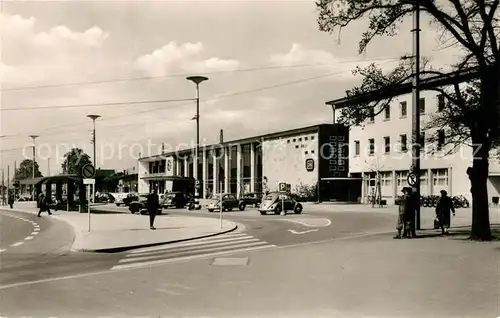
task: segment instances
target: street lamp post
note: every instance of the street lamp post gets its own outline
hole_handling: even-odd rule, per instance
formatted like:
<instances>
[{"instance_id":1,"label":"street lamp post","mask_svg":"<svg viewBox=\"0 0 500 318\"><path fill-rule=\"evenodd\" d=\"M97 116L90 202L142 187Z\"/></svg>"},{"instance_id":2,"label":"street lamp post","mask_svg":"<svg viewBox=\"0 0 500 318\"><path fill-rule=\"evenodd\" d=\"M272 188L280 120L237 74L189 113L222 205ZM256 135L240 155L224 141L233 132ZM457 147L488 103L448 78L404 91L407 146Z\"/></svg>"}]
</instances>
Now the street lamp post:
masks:
<instances>
[{"instance_id":1,"label":"street lamp post","mask_svg":"<svg viewBox=\"0 0 500 318\"><path fill-rule=\"evenodd\" d=\"M198 76L192 76L185 78L190 81L196 84L196 114L194 118L196 121L196 140L195 157L193 163L193 173L196 184L195 185L195 198L199 200L199 187L198 172L199 154L200 134L200 130L199 123L200 125L199 106L200 102L199 93L199 84L204 81L208 80L208 77Z\"/></svg>"},{"instance_id":2,"label":"street lamp post","mask_svg":"<svg viewBox=\"0 0 500 318\"><path fill-rule=\"evenodd\" d=\"M413 137L412 152L412 166L410 171L416 175L416 183L413 187L413 193L416 199L415 208L415 226L417 230L421 230L420 205L419 203L420 199L420 156L421 152L420 137L420 30L420 7L419 0L416 0L414 4L413 21L413 41L414 73L412 89L412 133Z\"/></svg>"},{"instance_id":3,"label":"street lamp post","mask_svg":"<svg viewBox=\"0 0 500 318\"><path fill-rule=\"evenodd\" d=\"M35 140L40 136L36 135L31 135L28 137L32 138L33 143L33 147L32 170L32 174L33 182L34 182L35 176L35 170L36 164L35 166L36 160L36 151ZM35 196L35 183L32 184L32 197L34 201L36 201Z\"/></svg>"},{"instance_id":4,"label":"street lamp post","mask_svg":"<svg viewBox=\"0 0 500 318\"><path fill-rule=\"evenodd\" d=\"M87 115L88 118L92 119L93 123L93 134L92 138L93 148L93 160L94 168L97 168L96 153L96 136L95 123L96 119L100 118L102 116L98 115Z\"/></svg>"},{"instance_id":5,"label":"street lamp post","mask_svg":"<svg viewBox=\"0 0 500 318\"><path fill-rule=\"evenodd\" d=\"M98 115L94 115L96 114L92 115L87 115L88 118L92 119L93 125L93 134L92 138L93 150L93 159L94 169L97 169L96 150L96 136L95 123L96 119L100 118L102 116ZM95 184L94 186L94 190L92 194L93 198L93 202L95 202Z\"/></svg>"}]
</instances>

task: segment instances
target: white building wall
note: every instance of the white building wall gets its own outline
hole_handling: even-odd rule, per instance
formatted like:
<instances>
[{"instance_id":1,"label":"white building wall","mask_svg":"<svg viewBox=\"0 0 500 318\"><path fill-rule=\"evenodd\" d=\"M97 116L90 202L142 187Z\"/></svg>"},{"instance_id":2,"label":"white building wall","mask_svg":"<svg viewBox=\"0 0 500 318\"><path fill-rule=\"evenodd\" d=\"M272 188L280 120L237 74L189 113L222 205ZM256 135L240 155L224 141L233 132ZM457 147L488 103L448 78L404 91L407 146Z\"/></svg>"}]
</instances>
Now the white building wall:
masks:
<instances>
[{"instance_id":1,"label":"white building wall","mask_svg":"<svg viewBox=\"0 0 500 318\"><path fill-rule=\"evenodd\" d=\"M373 124L367 120L365 127L352 127L350 133L350 173L360 173L366 179L363 183L365 194L369 194L374 183L369 181L369 174L372 170L381 172L382 197L391 198L401 194L402 186L408 186L406 179L407 173L412 163L411 141L412 137L412 109L411 94L406 94L394 99L390 106L390 119L385 119L385 111L376 116ZM445 149L441 152L431 153L431 149L435 149L436 145L426 141L424 146L427 151L422 151L421 164L421 191L422 195L439 194L439 190L446 189L450 195L464 195L471 201L469 180L465 170L472 165L472 149L465 145L457 149L452 155L445 155L450 148ZM420 98L425 98L425 113L421 115L421 128L425 133L427 138L433 134L438 134L435 130L424 129L427 121L432 120L431 114L438 111L438 101L436 92L423 91ZM500 183L490 177L489 188L489 196L499 195ZM401 134L407 134L407 152L402 152L399 143ZM490 171L500 171L498 160L490 160ZM375 155L370 155L369 139L374 139L375 145ZM390 153L385 153L385 142L384 137L390 137ZM406 116L401 115L401 102L406 102L407 106ZM355 141L360 143L360 154L355 153ZM336 110L336 117L341 116L341 110Z\"/></svg>"},{"instance_id":2,"label":"white building wall","mask_svg":"<svg viewBox=\"0 0 500 318\"><path fill-rule=\"evenodd\" d=\"M267 177L267 185L270 191L274 191L278 190L279 183L283 182L291 184L292 191L300 184L314 185L318 180L318 137L317 133L309 133L300 135L290 136L285 138L264 140L262 146L263 177ZM315 160L315 169L309 173L306 169L305 162L309 157Z\"/></svg>"},{"instance_id":3,"label":"white building wall","mask_svg":"<svg viewBox=\"0 0 500 318\"><path fill-rule=\"evenodd\" d=\"M141 178L148 176L149 164L148 162L143 161L139 161L138 164L138 192L141 193L149 193L149 182Z\"/></svg>"}]
</instances>

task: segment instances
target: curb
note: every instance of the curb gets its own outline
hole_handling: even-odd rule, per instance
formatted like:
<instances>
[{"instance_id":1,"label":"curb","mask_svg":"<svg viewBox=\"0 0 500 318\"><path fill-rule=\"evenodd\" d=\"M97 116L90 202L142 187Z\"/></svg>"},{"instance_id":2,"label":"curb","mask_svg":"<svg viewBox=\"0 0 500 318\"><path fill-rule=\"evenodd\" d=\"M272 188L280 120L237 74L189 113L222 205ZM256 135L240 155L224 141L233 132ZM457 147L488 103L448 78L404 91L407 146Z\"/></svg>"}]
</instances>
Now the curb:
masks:
<instances>
[{"instance_id":1,"label":"curb","mask_svg":"<svg viewBox=\"0 0 500 318\"><path fill-rule=\"evenodd\" d=\"M237 224L233 222L234 224L232 227L226 230L219 232L204 235L191 237L183 239L174 240L163 242L149 243L130 246L126 246L110 248L98 249L84 249L86 248L78 249L73 249L71 250L82 252L105 253L116 253L123 252L128 250L164 245L177 243L212 237L232 232L238 228Z\"/></svg>"},{"instance_id":2,"label":"curb","mask_svg":"<svg viewBox=\"0 0 500 318\"><path fill-rule=\"evenodd\" d=\"M79 251L72 246L74 246L76 242L80 241L82 236L81 232L78 228L78 231L75 226L70 222L56 215L51 216L51 218L67 224L68 225L73 229L73 232L75 237L73 241L71 246L70 251ZM8 210L11 211L28 214L35 215L38 213L36 211L32 211L24 210L14 208Z\"/></svg>"},{"instance_id":3,"label":"curb","mask_svg":"<svg viewBox=\"0 0 500 318\"><path fill-rule=\"evenodd\" d=\"M151 243L128 246L117 247L111 248L97 249L75 248L75 246L83 240L83 234L80 228L75 226L74 224L67 220L56 215L51 217L57 220L63 222L72 227L75 237L71 246L70 251L77 252L109 253L116 253L139 248L143 248L156 246L176 243L211 237L228 233L233 232L239 228L238 223L231 221L234 225L232 225L229 229L222 231L218 232L204 235L191 237L183 239L160 242ZM8 209L15 212L30 214L36 214L36 212L29 211L25 210L15 209Z\"/></svg>"}]
</instances>

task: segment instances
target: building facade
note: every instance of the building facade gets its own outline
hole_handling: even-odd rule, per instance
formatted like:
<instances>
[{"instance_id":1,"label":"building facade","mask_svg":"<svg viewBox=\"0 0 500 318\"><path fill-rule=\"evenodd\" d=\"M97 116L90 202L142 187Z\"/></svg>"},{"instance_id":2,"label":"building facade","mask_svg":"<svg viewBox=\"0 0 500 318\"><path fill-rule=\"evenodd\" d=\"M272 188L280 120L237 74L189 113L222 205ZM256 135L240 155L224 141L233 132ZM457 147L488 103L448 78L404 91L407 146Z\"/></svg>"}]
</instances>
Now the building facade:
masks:
<instances>
[{"instance_id":1,"label":"building facade","mask_svg":"<svg viewBox=\"0 0 500 318\"><path fill-rule=\"evenodd\" d=\"M214 193L234 193L239 197L242 193L277 191L280 183L287 183L291 185L292 191L299 186L312 186L320 185L319 190L324 195L343 196L347 191L340 189L333 192L327 189L338 188L338 180L349 180L348 172L349 162L347 156L341 153L348 153L348 129L339 125L323 124L222 143L200 147L200 159L196 169L194 169L194 149L190 149L139 159L138 170L138 184L139 192L148 192L155 187L161 193L168 191L193 191L189 184L199 179L199 192L202 197L208 197ZM350 194L354 197L359 195Z\"/></svg>"},{"instance_id":2,"label":"building facade","mask_svg":"<svg viewBox=\"0 0 500 318\"><path fill-rule=\"evenodd\" d=\"M387 199L390 203L400 194L403 187L408 186L407 178L412 162L412 121L411 94L404 94L393 99L392 103L382 113L367 119L364 127L351 127L349 135L350 140L349 171L351 176L362 178L362 201L366 203L376 191L377 181L380 181L382 199ZM422 195L439 195L440 190L446 190L450 196L463 195L471 201L470 184L466 171L472 164L473 153L470 147L466 145L461 146L451 153L452 146L446 146L446 142L444 132L430 129L424 129L426 123L432 120L432 114L440 111L444 106L444 97L432 91L422 91L419 105L422 134L420 138L422 142L420 183ZM490 162L489 197L499 196L500 184L500 166L496 157L492 154ZM340 117L342 109L335 109L335 119ZM426 141L432 136L437 142L431 143Z\"/></svg>"}]
</instances>

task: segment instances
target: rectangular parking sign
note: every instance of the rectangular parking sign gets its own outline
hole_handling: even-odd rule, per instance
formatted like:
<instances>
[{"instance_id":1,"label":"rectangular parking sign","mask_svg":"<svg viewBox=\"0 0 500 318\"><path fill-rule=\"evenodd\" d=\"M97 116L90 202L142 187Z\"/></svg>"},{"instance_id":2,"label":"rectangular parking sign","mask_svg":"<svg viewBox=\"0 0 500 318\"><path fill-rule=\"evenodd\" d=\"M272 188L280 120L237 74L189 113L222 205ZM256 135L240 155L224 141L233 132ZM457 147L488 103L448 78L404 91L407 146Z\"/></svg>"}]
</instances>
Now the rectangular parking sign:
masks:
<instances>
[{"instance_id":1,"label":"rectangular parking sign","mask_svg":"<svg viewBox=\"0 0 500 318\"><path fill-rule=\"evenodd\" d=\"M286 183L279 183L279 191L286 191L287 185Z\"/></svg>"}]
</instances>

